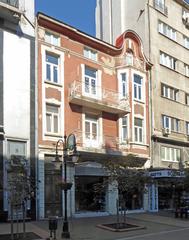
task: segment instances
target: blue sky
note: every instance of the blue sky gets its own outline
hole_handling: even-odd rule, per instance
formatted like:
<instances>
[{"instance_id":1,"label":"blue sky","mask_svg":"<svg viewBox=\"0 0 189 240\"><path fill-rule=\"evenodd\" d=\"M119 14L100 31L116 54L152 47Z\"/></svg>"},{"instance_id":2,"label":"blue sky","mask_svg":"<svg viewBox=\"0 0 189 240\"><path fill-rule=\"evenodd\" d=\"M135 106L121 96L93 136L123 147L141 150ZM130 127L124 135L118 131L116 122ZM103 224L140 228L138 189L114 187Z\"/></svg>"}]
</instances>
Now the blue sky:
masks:
<instances>
[{"instance_id":1,"label":"blue sky","mask_svg":"<svg viewBox=\"0 0 189 240\"><path fill-rule=\"evenodd\" d=\"M96 0L35 0L35 3L36 13L40 11L46 14L74 27L88 34L95 36L95 10Z\"/></svg>"}]
</instances>

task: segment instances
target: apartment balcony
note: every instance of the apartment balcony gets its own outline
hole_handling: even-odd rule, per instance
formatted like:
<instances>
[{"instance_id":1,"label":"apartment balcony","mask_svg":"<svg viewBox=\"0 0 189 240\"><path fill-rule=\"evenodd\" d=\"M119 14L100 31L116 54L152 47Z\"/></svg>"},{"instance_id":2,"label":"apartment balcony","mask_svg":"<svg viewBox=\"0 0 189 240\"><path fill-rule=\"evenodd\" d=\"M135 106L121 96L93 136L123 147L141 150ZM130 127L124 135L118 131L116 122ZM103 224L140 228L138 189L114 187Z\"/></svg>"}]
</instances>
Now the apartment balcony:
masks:
<instances>
[{"instance_id":1,"label":"apartment balcony","mask_svg":"<svg viewBox=\"0 0 189 240\"><path fill-rule=\"evenodd\" d=\"M129 67L133 67L141 71L145 71L146 69L145 62L142 60L132 56L125 56L123 57L118 57L115 59L116 63L116 66Z\"/></svg>"},{"instance_id":2,"label":"apartment balcony","mask_svg":"<svg viewBox=\"0 0 189 240\"><path fill-rule=\"evenodd\" d=\"M159 2L161 1L155 0L154 1L154 8L162 13L167 16L168 14L168 8L164 5L166 4Z\"/></svg>"},{"instance_id":3,"label":"apartment balcony","mask_svg":"<svg viewBox=\"0 0 189 240\"><path fill-rule=\"evenodd\" d=\"M16 24L20 21L21 15L22 12L19 9L19 0L0 0L0 18L14 23Z\"/></svg>"},{"instance_id":4,"label":"apartment balcony","mask_svg":"<svg viewBox=\"0 0 189 240\"><path fill-rule=\"evenodd\" d=\"M119 114L123 115L129 112L130 112L129 98L128 96L124 98L120 99L120 96L118 92L115 92L110 90L104 89L98 86L89 86L84 84L86 83L78 81L74 81L70 86L69 91L69 102L75 104L107 112L115 114Z\"/></svg>"},{"instance_id":5,"label":"apartment balcony","mask_svg":"<svg viewBox=\"0 0 189 240\"><path fill-rule=\"evenodd\" d=\"M113 136L103 135L103 136L92 133L86 133L82 131L75 131L74 133L76 137L77 141L77 145L80 149L89 151L93 152L106 153L110 152L114 153L118 153L119 152L120 140L118 137Z\"/></svg>"}]
</instances>

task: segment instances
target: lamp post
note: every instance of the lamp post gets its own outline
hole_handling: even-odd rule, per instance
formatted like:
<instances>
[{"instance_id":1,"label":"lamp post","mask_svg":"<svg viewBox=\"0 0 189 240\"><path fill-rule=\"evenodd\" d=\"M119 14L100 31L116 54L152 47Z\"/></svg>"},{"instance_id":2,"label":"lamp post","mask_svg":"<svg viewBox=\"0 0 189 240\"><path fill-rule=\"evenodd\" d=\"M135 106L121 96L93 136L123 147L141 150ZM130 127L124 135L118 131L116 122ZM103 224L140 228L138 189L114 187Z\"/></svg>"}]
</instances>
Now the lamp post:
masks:
<instances>
[{"instance_id":1,"label":"lamp post","mask_svg":"<svg viewBox=\"0 0 189 240\"><path fill-rule=\"evenodd\" d=\"M56 144L56 154L55 161L53 161L57 164L60 164L60 166L62 165L62 161L60 159L58 154L58 150L59 144L62 144L63 155L64 173L64 181L61 186L64 191L64 215L62 233L62 238L70 238L69 226L68 222L67 211L67 191L71 189L72 185L72 183L67 182L67 163L68 157L72 157L77 156L76 141L75 135L73 134L71 134L67 137L65 134L64 139L59 139Z\"/></svg>"}]
</instances>

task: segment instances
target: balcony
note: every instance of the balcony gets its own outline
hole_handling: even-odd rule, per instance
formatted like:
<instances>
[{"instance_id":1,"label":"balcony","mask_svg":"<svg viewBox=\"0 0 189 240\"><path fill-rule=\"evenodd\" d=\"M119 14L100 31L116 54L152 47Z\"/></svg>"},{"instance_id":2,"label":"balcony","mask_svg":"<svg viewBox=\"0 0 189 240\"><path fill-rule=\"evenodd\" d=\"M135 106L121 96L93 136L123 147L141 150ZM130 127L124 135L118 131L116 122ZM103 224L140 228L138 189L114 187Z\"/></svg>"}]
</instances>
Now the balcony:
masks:
<instances>
[{"instance_id":1,"label":"balcony","mask_svg":"<svg viewBox=\"0 0 189 240\"><path fill-rule=\"evenodd\" d=\"M116 64L116 66L129 67L133 67L139 70L144 71L145 71L145 62L142 60L132 56L133 57L129 56L123 56L125 57L121 57L115 58Z\"/></svg>"},{"instance_id":2,"label":"balcony","mask_svg":"<svg viewBox=\"0 0 189 240\"><path fill-rule=\"evenodd\" d=\"M118 137L105 135L101 136L100 135L88 134L90 133L86 134L85 132L79 131L75 131L74 133L76 137L77 141L77 146L81 149L87 151L103 153L118 153L120 154L119 148L121 145L120 140ZM125 146L127 146L126 143Z\"/></svg>"},{"instance_id":3,"label":"balcony","mask_svg":"<svg viewBox=\"0 0 189 240\"><path fill-rule=\"evenodd\" d=\"M5 20L9 21L13 23L18 24L19 20L20 22L21 13L22 13L19 9L19 0L0 0L0 17Z\"/></svg>"},{"instance_id":4,"label":"balcony","mask_svg":"<svg viewBox=\"0 0 189 240\"><path fill-rule=\"evenodd\" d=\"M156 0L154 0L154 8L162 13L167 16L168 14L168 10L164 3L163 2L162 0L162 4L160 1Z\"/></svg>"},{"instance_id":5,"label":"balcony","mask_svg":"<svg viewBox=\"0 0 189 240\"><path fill-rule=\"evenodd\" d=\"M110 90L104 89L98 86L94 87L93 85L93 93L90 94L85 91L86 89L85 82L75 81L70 85L69 92L69 102L75 104L95 109L102 111L109 112L109 113L125 115L126 113L130 112L129 97L127 96L126 98L120 99L120 96L118 92L115 92Z\"/></svg>"}]
</instances>

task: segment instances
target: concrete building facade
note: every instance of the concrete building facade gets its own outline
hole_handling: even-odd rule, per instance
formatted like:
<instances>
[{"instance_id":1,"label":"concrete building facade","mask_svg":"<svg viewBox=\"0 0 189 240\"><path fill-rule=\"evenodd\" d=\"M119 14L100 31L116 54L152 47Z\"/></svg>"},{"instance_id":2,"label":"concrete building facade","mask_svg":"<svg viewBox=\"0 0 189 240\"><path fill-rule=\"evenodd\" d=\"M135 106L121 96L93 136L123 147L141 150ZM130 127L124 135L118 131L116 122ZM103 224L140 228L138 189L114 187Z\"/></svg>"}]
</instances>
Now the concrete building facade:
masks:
<instances>
[{"instance_id":1,"label":"concrete building facade","mask_svg":"<svg viewBox=\"0 0 189 240\"><path fill-rule=\"evenodd\" d=\"M37 17L38 65L38 149L39 153L38 168L39 189L38 194L38 218L45 218L51 215L62 216L63 202L64 195L57 183L64 177L61 169L56 169L53 163L55 156L55 146L58 140L71 133L76 135L77 149L80 155L77 163L68 165L68 180L74 184L68 195L68 212L70 216L86 214L98 215L116 213L116 202L119 193L116 185L112 183L108 184L101 194L95 192L95 184L102 184L108 176L101 164L105 159L125 159L129 153L136 155L141 168L149 158L150 139L149 122L149 79L148 73L151 65L144 55L141 39L132 31L127 31L118 38L116 47L88 35L70 26L39 12ZM130 210L145 210L148 206L148 197L141 192L140 195L131 199ZM64 153L60 145L59 150L60 157Z\"/></svg>"},{"instance_id":2,"label":"concrete building facade","mask_svg":"<svg viewBox=\"0 0 189 240\"><path fill-rule=\"evenodd\" d=\"M188 72L189 57L188 53L189 45L189 26L188 22L189 18L189 6L187 1L177 0L157 0L139 1L135 0L131 1L123 0L98 0L96 11L96 32L98 37L111 43L115 42L116 36L129 29L134 30L141 37L144 47L145 54L149 58L153 65L150 71L150 97L151 119L150 123L151 127L151 160L150 164L151 168L162 169L177 169L181 170L188 164L189 158L189 119L188 96L189 89ZM169 205L165 208L171 208L169 201L172 197L172 194L163 198L163 194L174 191L169 188L163 188L159 187L159 207L164 209L164 204Z\"/></svg>"},{"instance_id":3,"label":"concrete building facade","mask_svg":"<svg viewBox=\"0 0 189 240\"><path fill-rule=\"evenodd\" d=\"M30 174L35 180L35 163L36 159L35 148L35 114L36 116L35 107L35 39L34 35L35 33L34 26L35 22L34 7L34 0L21 1L11 0L1 0L0 3L0 69L0 139L0 217L1 220L5 220L7 217L10 218L10 206L8 176L9 178L7 167L13 159L26 159L30 168L29 169ZM35 201L29 201L27 205L28 216L35 218Z\"/></svg>"}]
</instances>

